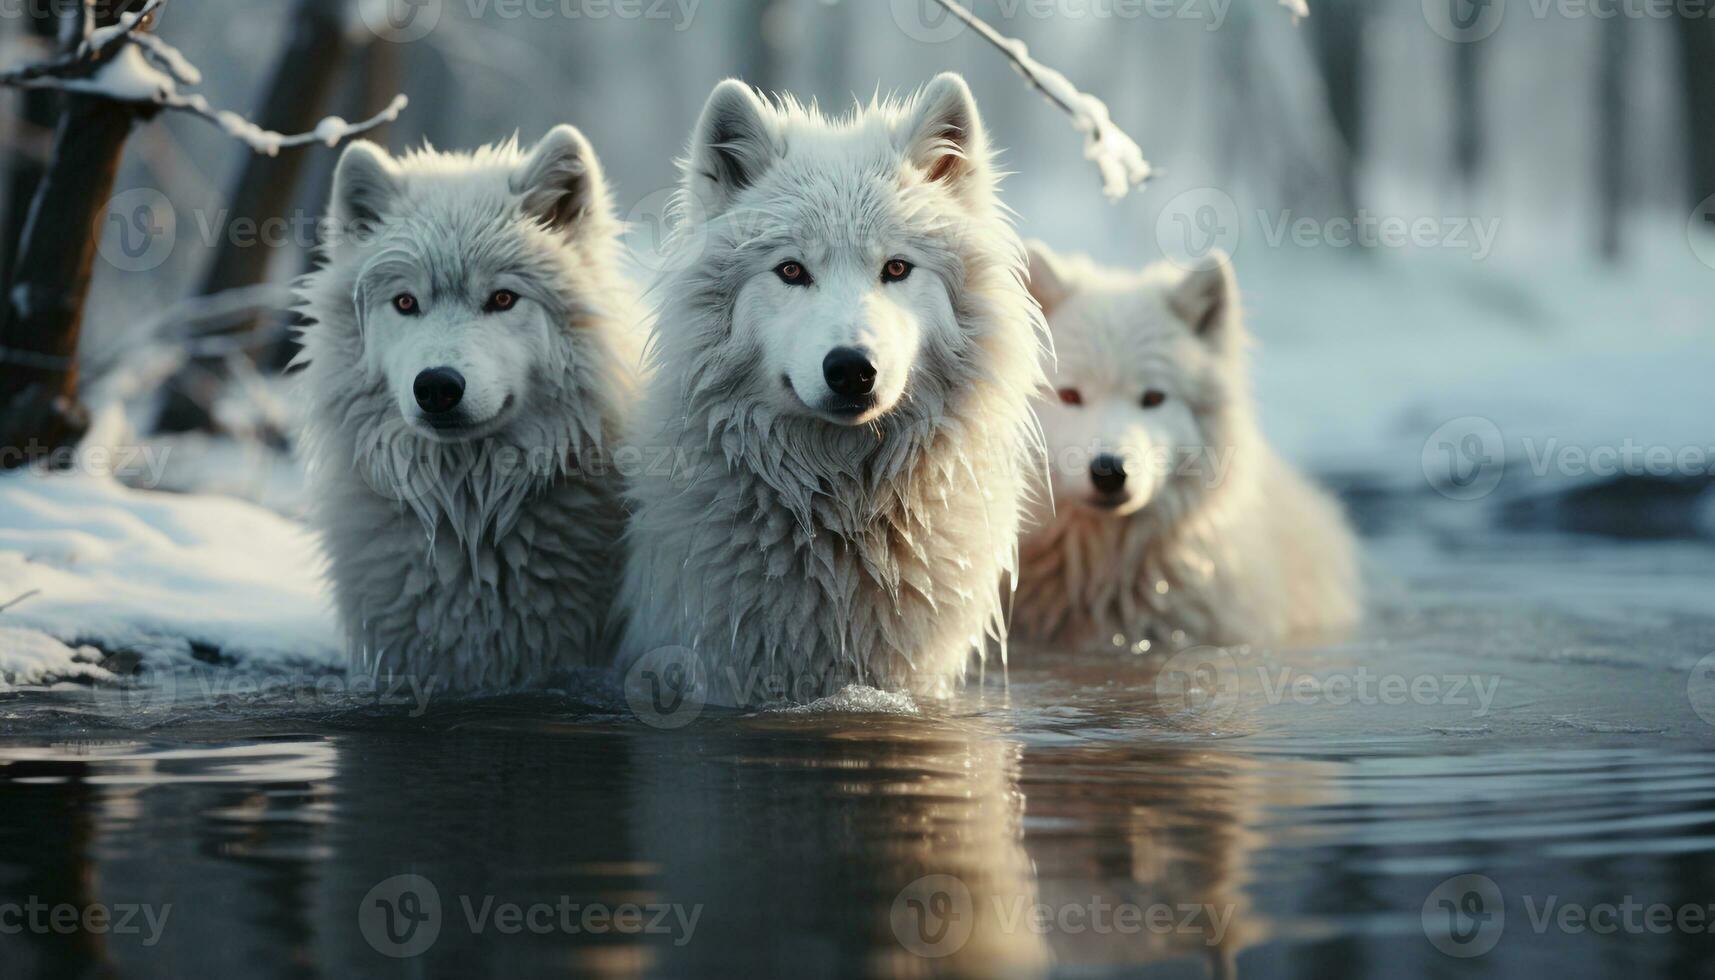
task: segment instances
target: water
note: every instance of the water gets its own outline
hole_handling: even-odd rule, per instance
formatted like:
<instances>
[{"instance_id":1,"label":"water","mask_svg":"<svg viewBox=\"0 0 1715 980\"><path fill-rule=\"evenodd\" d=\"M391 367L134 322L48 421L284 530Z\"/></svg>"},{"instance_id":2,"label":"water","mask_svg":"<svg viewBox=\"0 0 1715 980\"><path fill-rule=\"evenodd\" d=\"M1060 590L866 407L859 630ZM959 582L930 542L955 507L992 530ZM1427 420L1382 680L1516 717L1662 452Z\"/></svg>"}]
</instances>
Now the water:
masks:
<instances>
[{"instance_id":1,"label":"water","mask_svg":"<svg viewBox=\"0 0 1715 980\"><path fill-rule=\"evenodd\" d=\"M1174 661L1121 649L1025 656L952 705L916 710L886 698L852 697L811 712L707 713L678 731L640 724L615 685L593 681L570 694L396 705L223 683L150 701L76 689L0 696L0 975L106 977L917 975L1207 976L1715 976L1715 672L1699 662L1715 651L1715 551L1701 540L1622 541L1555 534L1404 530L1370 514L1377 614L1360 637L1315 650L1196 652ZM130 933L8 927L4 905L134 910Z\"/></svg>"}]
</instances>

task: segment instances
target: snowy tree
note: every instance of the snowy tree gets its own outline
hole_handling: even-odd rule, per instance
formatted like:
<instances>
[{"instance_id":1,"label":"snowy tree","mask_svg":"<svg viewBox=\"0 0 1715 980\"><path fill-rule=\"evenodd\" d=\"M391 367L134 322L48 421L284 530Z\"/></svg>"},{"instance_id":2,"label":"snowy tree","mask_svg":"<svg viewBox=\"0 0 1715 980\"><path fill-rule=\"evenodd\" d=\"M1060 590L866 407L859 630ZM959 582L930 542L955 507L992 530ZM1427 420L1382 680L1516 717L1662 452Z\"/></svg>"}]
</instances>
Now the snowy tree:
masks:
<instances>
[{"instance_id":1,"label":"snowy tree","mask_svg":"<svg viewBox=\"0 0 1715 980\"><path fill-rule=\"evenodd\" d=\"M163 111L183 112L210 121L258 153L275 156L283 149L320 143L331 145L397 116L407 102L402 95L371 120L354 125L336 117L323 118L305 133L288 134L265 128L234 112L217 109L203 96L188 90L201 82L201 72L182 53L152 32L167 0L86 0L74 14L77 20L58 56L0 73L0 84L65 92L49 161L32 200L0 316L0 444L6 451L0 465L11 469L77 441L88 424L78 400L78 341L92 272L101 212L113 191L120 157L134 125Z\"/></svg>"}]
</instances>

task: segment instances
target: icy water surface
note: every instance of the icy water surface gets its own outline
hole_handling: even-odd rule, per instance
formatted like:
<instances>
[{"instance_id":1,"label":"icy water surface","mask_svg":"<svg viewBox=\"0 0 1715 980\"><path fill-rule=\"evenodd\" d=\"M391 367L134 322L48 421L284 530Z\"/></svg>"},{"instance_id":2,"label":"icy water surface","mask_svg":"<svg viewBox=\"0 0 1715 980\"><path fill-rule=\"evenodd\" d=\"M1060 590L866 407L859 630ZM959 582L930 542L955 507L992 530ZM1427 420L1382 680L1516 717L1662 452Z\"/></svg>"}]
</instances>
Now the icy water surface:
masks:
<instances>
[{"instance_id":1,"label":"icy water surface","mask_svg":"<svg viewBox=\"0 0 1715 980\"><path fill-rule=\"evenodd\" d=\"M616 686L596 684L575 695L380 705L244 687L210 667L156 700L73 689L0 696L0 975L116 977L1045 975L1077 976L1713 976L1715 964L1715 660L1715 550L1702 540L1627 543L1558 535L1410 534L1385 529L1372 544L1377 614L1361 637L1323 649L1025 654L948 709L903 710L886 698L850 698L825 710L731 715L710 711L677 731L641 724Z\"/></svg>"}]
</instances>

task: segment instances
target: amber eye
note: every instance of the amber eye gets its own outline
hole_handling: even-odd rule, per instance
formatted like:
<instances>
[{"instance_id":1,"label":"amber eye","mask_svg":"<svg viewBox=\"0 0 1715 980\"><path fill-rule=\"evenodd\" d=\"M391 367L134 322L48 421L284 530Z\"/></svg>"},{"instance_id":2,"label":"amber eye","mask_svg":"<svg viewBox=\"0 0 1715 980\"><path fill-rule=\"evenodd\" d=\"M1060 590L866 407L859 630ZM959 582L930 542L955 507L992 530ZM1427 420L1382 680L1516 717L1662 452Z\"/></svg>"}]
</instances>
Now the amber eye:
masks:
<instances>
[{"instance_id":1,"label":"amber eye","mask_svg":"<svg viewBox=\"0 0 1715 980\"><path fill-rule=\"evenodd\" d=\"M515 305L518 298L516 294L508 290L499 290L492 295L485 308L487 312L502 312L512 309Z\"/></svg>"},{"instance_id":2,"label":"amber eye","mask_svg":"<svg viewBox=\"0 0 1715 980\"><path fill-rule=\"evenodd\" d=\"M411 317L419 312L418 302L412 294L402 294L394 298L392 304L398 313Z\"/></svg>"},{"instance_id":3,"label":"amber eye","mask_svg":"<svg viewBox=\"0 0 1715 980\"><path fill-rule=\"evenodd\" d=\"M884 282L897 282L908 278L914 267L908 262L901 259L893 259L886 263L883 270L882 278Z\"/></svg>"},{"instance_id":4,"label":"amber eye","mask_svg":"<svg viewBox=\"0 0 1715 980\"><path fill-rule=\"evenodd\" d=\"M1080 391L1072 388L1059 389L1057 393L1060 401L1065 404L1076 406L1083 404L1083 399Z\"/></svg>"},{"instance_id":5,"label":"amber eye","mask_svg":"<svg viewBox=\"0 0 1715 980\"><path fill-rule=\"evenodd\" d=\"M811 277L801 263L794 261L787 261L776 267L775 272L782 281L789 285L799 286L810 285Z\"/></svg>"},{"instance_id":6,"label":"amber eye","mask_svg":"<svg viewBox=\"0 0 1715 980\"><path fill-rule=\"evenodd\" d=\"M1167 400L1167 396L1164 392L1154 389L1146 391L1141 402L1143 408L1148 409L1152 409L1160 406Z\"/></svg>"}]
</instances>

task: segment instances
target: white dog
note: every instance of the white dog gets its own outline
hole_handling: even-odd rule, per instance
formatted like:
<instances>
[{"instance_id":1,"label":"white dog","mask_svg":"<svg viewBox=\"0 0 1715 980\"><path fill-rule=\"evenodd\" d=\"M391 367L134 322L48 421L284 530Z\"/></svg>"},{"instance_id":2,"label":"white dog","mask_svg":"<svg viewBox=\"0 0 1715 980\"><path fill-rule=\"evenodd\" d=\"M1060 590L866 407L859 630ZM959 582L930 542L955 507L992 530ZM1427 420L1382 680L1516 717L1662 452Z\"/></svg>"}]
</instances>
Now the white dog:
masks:
<instances>
[{"instance_id":1,"label":"white dog","mask_svg":"<svg viewBox=\"0 0 1715 980\"><path fill-rule=\"evenodd\" d=\"M371 143L353 143L340 159L332 198L336 233L323 266L305 280L302 390L307 403L306 447L313 479L313 523L324 541L339 607L356 667L454 688L513 688L537 683L557 670L603 659L599 646L619 569L617 554L623 527L623 486L607 457L634 391L636 301L618 270L617 227L597 159L581 133L562 125L526 154L513 142L464 155L421 151L396 160Z\"/></svg>"},{"instance_id":2,"label":"white dog","mask_svg":"<svg viewBox=\"0 0 1715 980\"><path fill-rule=\"evenodd\" d=\"M779 698L809 699L855 683L940 697L1004 625L996 583L1015 564L1021 497L1041 449L1029 401L1041 383L1042 321L1023 284L1025 255L996 198L997 177L976 105L962 78L943 74L907 103L872 104L834 121L787 99L771 105L737 80L717 86L697 123L685 168L673 265L663 284L641 440L673 451L676 472L637 484L622 607L629 618L619 657L624 669L665 648L683 648L714 703L743 704Z\"/></svg>"},{"instance_id":3,"label":"white dog","mask_svg":"<svg viewBox=\"0 0 1715 980\"><path fill-rule=\"evenodd\" d=\"M1052 378L1057 397L1039 409L1049 448L1055 508L1026 539L1014 621L1018 636L1066 645L1119 642L1137 649L1272 642L1331 630L1352 623L1359 609L1354 539L1336 503L1279 458L1260 436L1250 389L1237 286L1225 255L1203 271L1189 272L1161 263L1136 273L1102 268L1083 258L1059 257L1032 243L1031 287L1049 317L1059 362Z\"/></svg>"}]
</instances>

